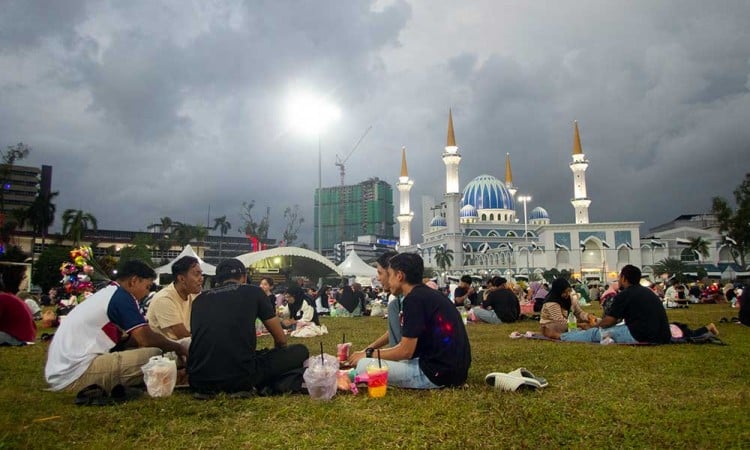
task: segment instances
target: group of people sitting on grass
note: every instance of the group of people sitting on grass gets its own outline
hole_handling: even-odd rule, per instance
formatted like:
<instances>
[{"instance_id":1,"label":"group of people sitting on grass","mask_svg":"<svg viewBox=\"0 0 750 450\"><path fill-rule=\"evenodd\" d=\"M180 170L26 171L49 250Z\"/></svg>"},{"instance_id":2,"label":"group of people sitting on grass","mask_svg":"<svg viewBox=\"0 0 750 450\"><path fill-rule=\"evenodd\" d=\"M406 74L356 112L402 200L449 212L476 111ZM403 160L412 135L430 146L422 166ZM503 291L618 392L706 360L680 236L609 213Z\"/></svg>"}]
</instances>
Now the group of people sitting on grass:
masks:
<instances>
[{"instance_id":1,"label":"group of people sitting on grass","mask_svg":"<svg viewBox=\"0 0 750 450\"><path fill-rule=\"evenodd\" d=\"M248 283L247 270L238 259L226 259L216 267L216 287L201 292L203 276L197 261L187 260L176 264L174 282L151 299L146 318L141 312L139 302L148 294L156 275L150 267L138 261L126 261L119 270L117 280L76 306L61 324L50 344L45 375L52 390L79 392L96 385L108 393L120 386L140 385L143 381L141 368L151 357L172 351L187 376L187 382L197 398L209 398L218 393L257 393L265 395L302 391L303 363L310 357L307 347L299 344L289 345L270 293ZM459 309L442 293L423 284L424 264L418 254L390 252L381 256L377 263L378 278L384 289L396 296L388 305L387 330L364 348L353 352L346 363L362 375L378 357L389 369L388 383L392 386L417 389L430 389L465 385L471 363L471 346ZM620 289L600 318L584 312L571 296L571 288L564 279L555 280L542 306L540 324L543 334L549 338L578 342L599 342L605 338L620 343L668 343L672 336L666 314L660 300L650 289L640 286L640 269L629 264L620 272ZM471 309L478 318L493 313L501 324L510 298L503 290L504 279L497 277L480 304ZM273 338L274 348L257 350L255 321L260 320ZM568 315L571 311L576 318L579 330L567 332ZM290 304L307 301L293 291L287 295ZM696 332L718 333L714 326Z\"/></svg>"}]
</instances>

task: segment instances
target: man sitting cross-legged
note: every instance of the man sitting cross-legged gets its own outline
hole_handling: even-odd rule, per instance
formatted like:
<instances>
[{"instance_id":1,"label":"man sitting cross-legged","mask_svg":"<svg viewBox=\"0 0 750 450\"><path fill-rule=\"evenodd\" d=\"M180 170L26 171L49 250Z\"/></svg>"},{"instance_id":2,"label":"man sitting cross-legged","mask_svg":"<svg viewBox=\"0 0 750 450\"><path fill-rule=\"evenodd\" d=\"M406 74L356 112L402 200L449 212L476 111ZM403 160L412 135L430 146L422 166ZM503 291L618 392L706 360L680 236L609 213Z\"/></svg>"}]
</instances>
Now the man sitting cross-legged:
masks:
<instances>
[{"instance_id":1,"label":"man sitting cross-legged","mask_svg":"<svg viewBox=\"0 0 750 450\"><path fill-rule=\"evenodd\" d=\"M196 398L204 398L220 392L234 393L258 391L265 394L301 391L302 377L302 365L309 355L307 348L299 344L287 346L287 340L275 311L264 292L258 287L247 284L247 270L238 259L228 259L220 262L216 269L217 287L203 292L194 300L191 321L192 340L190 347L190 358L187 366L190 386L196 393ZM256 351L256 318L260 319L274 339L275 349Z\"/></svg>"},{"instance_id":2,"label":"man sitting cross-legged","mask_svg":"<svg viewBox=\"0 0 750 450\"><path fill-rule=\"evenodd\" d=\"M388 384L398 387L421 389L429 389L447 386L460 386L465 383L471 362L471 354L469 340L461 317L455 306L445 296L421 283L424 269L423 260L418 254L402 253L391 258L389 262L388 275L389 287L395 295L403 294L402 339L397 345L380 351L380 357L388 368ZM366 358L360 351L350 358L351 363L356 364L358 374L366 373L368 365L378 364L377 359Z\"/></svg>"},{"instance_id":3,"label":"man sitting cross-legged","mask_svg":"<svg viewBox=\"0 0 750 450\"><path fill-rule=\"evenodd\" d=\"M185 359L188 353L184 346L152 331L139 309L138 301L146 296L156 276L155 271L143 262L132 260L124 263L120 268L116 282L90 296L71 311L56 332L49 349L45 371L46 379L52 390L80 391L91 385L98 385L108 393L117 385L130 386L143 384L143 375L141 368L152 357L172 350Z\"/></svg>"}]
</instances>

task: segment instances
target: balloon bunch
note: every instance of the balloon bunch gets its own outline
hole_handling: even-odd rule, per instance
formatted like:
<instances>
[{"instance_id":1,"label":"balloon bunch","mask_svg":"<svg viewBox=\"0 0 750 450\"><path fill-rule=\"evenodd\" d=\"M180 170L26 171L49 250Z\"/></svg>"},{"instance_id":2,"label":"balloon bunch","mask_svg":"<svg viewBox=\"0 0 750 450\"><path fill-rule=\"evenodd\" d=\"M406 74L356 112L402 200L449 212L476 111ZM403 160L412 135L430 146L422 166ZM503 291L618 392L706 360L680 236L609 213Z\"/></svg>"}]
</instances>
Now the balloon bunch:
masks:
<instances>
[{"instance_id":1,"label":"balloon bunch","mask_svg":"<svg viewBox=\"0 0 750 450\"><path fill-rule=\"evenodd\" d=\"M77 297L79 303L85 299L94 290L94 286L91 280L91 276L94 272L94 267L89 264L90 258L92 253L90 248L85 246L73 249L70 253L71 261L63 262L60 267L60 271L62 276L61 283L65 292L69 295Z\"/></svg>"}]
</instances>

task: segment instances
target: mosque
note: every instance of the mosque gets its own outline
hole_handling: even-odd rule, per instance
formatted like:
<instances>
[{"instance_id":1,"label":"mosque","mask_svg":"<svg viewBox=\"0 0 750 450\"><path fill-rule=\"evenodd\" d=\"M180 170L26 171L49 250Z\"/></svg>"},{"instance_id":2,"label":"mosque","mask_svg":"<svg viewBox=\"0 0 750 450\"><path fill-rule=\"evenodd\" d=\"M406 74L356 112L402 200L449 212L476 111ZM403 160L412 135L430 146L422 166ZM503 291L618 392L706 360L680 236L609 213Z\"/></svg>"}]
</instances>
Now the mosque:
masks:
<instances>
[{"instance_id":1,"label":"mosque","mask_svg":"<svg viewBox=\"0 0 750 450\"><path fill-rule=\"evenodd\" d=\"M426 265L441 271L436 260L436 255L447 250L452 251L452 262L441 275L455 277L467 274L485 278L497 275L512 279L540 278L543 272L554 268L571 272L577 279L608 281L616 279L620 268L627 264L641 265L640 222L622 222L590 223L588 211L592 201L587 195L585 173L589 165L582 148L577 122L574 122L573 150L570 165L573 177L572 222L558 224L553 222L546 210L540 205L526 212L530 197L516 195L519 189L513 184L510 156L506 153L504 182L489 173L477 176L462 189L459 184L459 167L462 157L455 138L452 115L449 111L447 141L442 156L446 169L445 193L440 203L431 197L422 197L423 227L422 243L412 243L410 225L414 214L410 209L409 192L414 182L409 178L406 160L406 150L402 149L402 167L397 187L400 194L398 221L400 225L400 250L421 252Z\"/></svg>"}]
</instances>

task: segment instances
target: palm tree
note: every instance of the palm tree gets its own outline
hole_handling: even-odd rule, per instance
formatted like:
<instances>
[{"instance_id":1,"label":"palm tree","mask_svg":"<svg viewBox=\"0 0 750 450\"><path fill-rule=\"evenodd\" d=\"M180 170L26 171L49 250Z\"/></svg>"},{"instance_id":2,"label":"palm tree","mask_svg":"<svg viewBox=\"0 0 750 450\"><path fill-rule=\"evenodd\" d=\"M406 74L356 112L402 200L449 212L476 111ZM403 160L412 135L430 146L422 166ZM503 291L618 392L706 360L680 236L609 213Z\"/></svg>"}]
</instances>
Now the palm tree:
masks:
<instances>
[{"instance_id":1,"label":"palm tree","mask_svg":"<svg viewBox=\"0 0 750 450\"><path fill-rule=\"evenodd\" d=\"M219 259L222 255L222 244L223 238L226 234L231 228L231 223L226 220L226 215L221 217L215 218L213 230L219 229L221 238L219 242Z\"/></svg>"},{"instance_id":2,"label":"palm tree","mask_svg":"<svg viewBox=\"0 0 750 450\"><path fill-rule=\"evenodd\" d=\"M172 235L173 241L177 243L181 247L185 247L194 237L193 226L188 224L183 223L178 221L172 222Z\"/></svg>"},{"instance_id":3,"label":"palm tree","mask_svg":"<svg viewBox=\"0 0 750 450\"><path fill-rule=\"evenodd\" d=\"M41 251L44 251L47 231L49 227L53 224L55 218L56 206L52 201L59 194L58 190L45 195L38 195L27 210L27 219L34 233L32 237L32 255L35 244L36 235L41 235L42 239L42 244Z\"/></svg>"},{"instance_id":4,"label":"palm tree","mask_svg":"<svg viewBox=\"0 0 750 450\"><path fill-rule=\"evenodd\" d=\"M158 228L160 233L171 233L172 229L176 222L173 222L171 218L167 216L160 218L160 223L155 223L148 226L147 229L152 230Z\"/></svg>"},{"instance_id":5,"label":"palm tree","mask_svg":"<svg viewBox=\"0 0 750 450\"><path fill-rule=\"evenodd\" d=\"M443 246L439 246L441 247L437 247L435 254L435 260L437 265L444 271L452 266L453 258L453 250L447 249Z\"/></svg>"},{"instance_id":6,"label":"palm tree","mask_svg":"<svg viewBox=\"0 0 750 450\"><path fill-rule=\"evenodd\" d=\"M204 245L209 233L208 231L208 227L204 226L200 224L196 224L198 225L192 226L191 234L193 238L196 239L196 243L199 254L200 252L201 246Z\"/></svg>"},{"instance_id":7,"label":"palm tree","mask_svg":"<svg viewBox=\"0 0 750 450\"><path fill-rule=\"evenodd\" d=\"M701 237L696 237L694 238L689 238L690 243L688 244L688 248L700 257L704 259L709 257L709 249L710 247L708 241L707 241Z\"/></svg>"},{"instance_id":8,"label":"palm tree","mask_svg":"<svg viewBox=\"0 0 750 450\"><path fill-rule=\"evenodd\" d=\"M675 258L666 258L653 265L653 271L654 275L666 274L671 277L673 277L679 282L684 282L686 278L685 274L688 270L688 268L682 260Z\"/></svg>"},{"instance_id":9,"label":"palm tree","mask_svg":"<svg viewBox=\"0 0 750 450\"><path fill-rule=\"evenodd\" d=\"M84 234L89 230L97 231L97 219L91 214L82 210L68 209L63 212L62 218L63 222L63 228L62 233L64 237L72 240L75 246L79 245Z\"/></svg>"}]
</instances>

